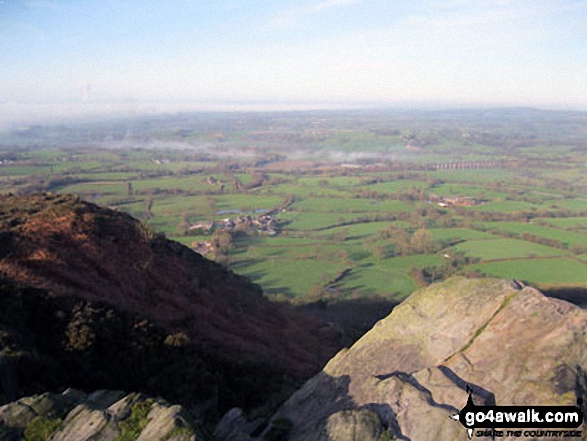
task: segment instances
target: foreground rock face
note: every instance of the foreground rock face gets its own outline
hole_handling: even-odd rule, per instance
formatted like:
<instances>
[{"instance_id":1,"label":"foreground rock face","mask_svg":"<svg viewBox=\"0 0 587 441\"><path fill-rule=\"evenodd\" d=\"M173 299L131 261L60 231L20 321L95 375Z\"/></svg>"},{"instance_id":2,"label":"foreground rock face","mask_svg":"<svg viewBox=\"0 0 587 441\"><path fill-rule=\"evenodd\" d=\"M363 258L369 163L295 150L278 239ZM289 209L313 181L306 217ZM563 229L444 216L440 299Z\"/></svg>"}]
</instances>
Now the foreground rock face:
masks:
<instances>
[{"instance_id":1,"label":"foreground rock face","mask_svg":"<svg viewBox=\"0 0 587 441\"><path fill-rule=\"evenodd\" d=\"M547 298L534 289L501 280L456 278L415 293L349 349L342 351L330 361L322 372L310 380L281 407L272 420L287 420L293 423L288 440L319 441L327 440L348 441L390 439L422 441L467 439L465 428L448 418L463 407L467 401L466 386L472 386L474 400L477 404L518 405L575 405L578 397L587 398L587 312L567 302ZM583 440L587 438L583 427Z\"/></svg>"},{"instance_id":2,"label":"foreground rock face","mask_svg":"<svg viewBox=\"0 0 587 441\"><path fill-rule=\"evenodd\" d=\"M53 441L118 440L123 439L181 441L191 441L196 439L196 427L185 410L180 406L170 404L160 399L153 399L138 393L126 395L117 391L98 391L88 395L82 392L70 389L61 394L46 393L41 395L23 398L13 403L0 407L0 441L19 441L23 436L27 439L49 439Z\"/></svg>"}]
</instances>

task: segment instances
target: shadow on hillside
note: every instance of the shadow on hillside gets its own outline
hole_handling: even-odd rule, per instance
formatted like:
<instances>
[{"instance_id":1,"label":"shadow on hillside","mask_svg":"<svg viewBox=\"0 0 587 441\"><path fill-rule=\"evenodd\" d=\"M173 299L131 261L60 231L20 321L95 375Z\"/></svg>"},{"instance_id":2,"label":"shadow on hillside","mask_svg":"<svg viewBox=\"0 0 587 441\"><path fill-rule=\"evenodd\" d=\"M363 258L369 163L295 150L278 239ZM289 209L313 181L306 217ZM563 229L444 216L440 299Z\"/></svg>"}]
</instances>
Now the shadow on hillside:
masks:
<instances>
[{"instance_id":1,"label":"shadow on hillside","mask_svg":"<svg viewBox=\"0 0 587 441\"><path fill-rule=\"evenodd\" d=\"M374 298L361 298L359 299L340 300L335 302L325 302L321 301L296 307L296 309L306 314L312 315L333 324L342 332L343 342L343 346L350 346L364 334L368 331L380 320L384 318L391 313L392 309L400 303L388 299Z\"/></svg>"},{"instance_id":2,"label":"shadow on hillside","mask_svg":"<svg viewBox=\"0 0 587 441\"><path fill-rule=\"evenodd\" d=\"M542 293L548 297L564 300L568 302L576 305L584 309L587 309L587 287L556 287L547 289L543 288L540 289Z\"/></svg>"}]
</instances>

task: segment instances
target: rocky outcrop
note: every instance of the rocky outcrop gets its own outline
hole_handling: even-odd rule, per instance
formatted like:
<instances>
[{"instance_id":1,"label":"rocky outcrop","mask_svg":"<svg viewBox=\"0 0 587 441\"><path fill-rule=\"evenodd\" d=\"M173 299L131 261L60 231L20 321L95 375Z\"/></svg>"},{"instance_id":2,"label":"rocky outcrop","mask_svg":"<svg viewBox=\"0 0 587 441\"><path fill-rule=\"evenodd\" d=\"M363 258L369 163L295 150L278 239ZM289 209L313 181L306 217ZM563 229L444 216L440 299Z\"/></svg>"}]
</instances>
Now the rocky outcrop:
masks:
<instances>
[{"instance_id":1,"label":"rocky outcrop","mask_svg":"<svg viewBox=\"0 0 587 441\"><path fill-rule=\"evenodd\" d=\"M587 336L587 311L564 301L548 298L532 288L501 280L456 278L416 292L349 349L343 350L328 363L322 372L310 380L283 405L272 419L292 422L288 441L351 441L385 439L424 441L467 439L466 431L461 425L449 418L467 403L466 385L472 388L474 401L478 404L519 405L575 405L579 396L586 402Z\"/></svg>"},{"instance_id":2,"label":"rocky outcrop","mask_svg":"<svg viewBox=\"0 0 587 441\"><path fill-rule=\"evenodd\" d=\"M15 402L0 407L0 441L17 441L24 437L28 440L45 439L53 441L118 441L132 439L139 441L195 441L198 428L186 411L180 406L170 404L161 399L155 399L136 393L127 395L118 391L99 391L89 394L70 389L60 394L45 393L41 395L23 398Z\"/></svg>"}]
</instances>

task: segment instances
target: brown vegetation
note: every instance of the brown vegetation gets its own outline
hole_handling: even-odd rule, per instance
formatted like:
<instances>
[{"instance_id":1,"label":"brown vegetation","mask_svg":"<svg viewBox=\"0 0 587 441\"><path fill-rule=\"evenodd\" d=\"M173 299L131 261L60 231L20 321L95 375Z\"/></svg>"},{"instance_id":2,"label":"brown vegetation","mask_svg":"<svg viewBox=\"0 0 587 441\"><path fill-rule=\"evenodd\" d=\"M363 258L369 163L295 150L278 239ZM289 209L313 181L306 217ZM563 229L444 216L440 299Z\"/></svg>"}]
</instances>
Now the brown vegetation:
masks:
<instances>
[{"instance_id":1,"label":"brown vegetation","mask_svg":"<svg viewBox=\"0 0 587 441\"><path fill-rule=\"evenodd\" d=\"M103 351L94 352L108 322L109 309L117 316L127 314L144 319L123 319L139 326L156 326L160 331L161 347L183 348L182 343L189 342L184 350L193 351L204 364L219 357L234 368L233 390L270 391L269 379L250 375L255 369L242 369L249 385L239 383L238 366L248 365L260 367L262 371L303 379L315 373L340 346L338 334L320 321L267 301L258 286L181 245L152 232L127 214L105 209L70 196L57 196L46 194L29 197L1 196L0 203L0 271L9 282L42 291L39 295L51 304L65 302L69 307L51 306L52 313L62 310L65 317L58 333L66 339L55 343L63 352L103 355ZM111 337L111 342L123 341L128 330ZM120 365L115 368L123 370L126 351L119 353ZM181 385L185 372L179 368L177 381ZM96 387L109 387L97 381ZM160 352L163 362L167 356Z\"/></svg>"}]
</instances>

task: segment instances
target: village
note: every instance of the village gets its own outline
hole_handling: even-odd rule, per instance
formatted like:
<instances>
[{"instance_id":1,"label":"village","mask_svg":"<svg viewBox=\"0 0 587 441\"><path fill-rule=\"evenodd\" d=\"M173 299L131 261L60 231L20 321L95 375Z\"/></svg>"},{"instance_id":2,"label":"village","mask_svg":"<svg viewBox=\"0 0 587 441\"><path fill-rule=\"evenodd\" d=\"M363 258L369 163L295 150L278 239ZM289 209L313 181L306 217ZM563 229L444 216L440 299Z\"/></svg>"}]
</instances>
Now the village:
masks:
<instances>
[{"instance_id":1,"label":"village","mask_svg":"<svg viewBox=\"0 0 587 441\"><path fill-rule=\"evenodd\" d=\"M187 228L190 233L203 234L211 234L217 231L224 231L233 234L256 235L274 236L280 233L280 229L278 220L270 214L264 214L259 215L255 218L248 215L239 216L234 219L230 218L200 222ZM191 243L191 248L203 255L214 250L213 240L207 240L205 241L195 241Z\"/></svg>"}]
</instances>

